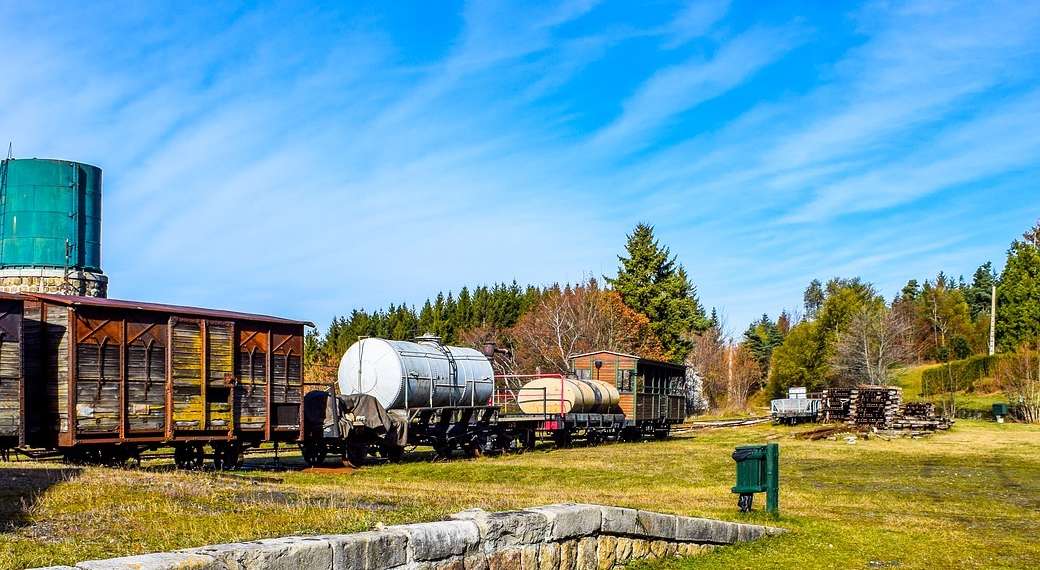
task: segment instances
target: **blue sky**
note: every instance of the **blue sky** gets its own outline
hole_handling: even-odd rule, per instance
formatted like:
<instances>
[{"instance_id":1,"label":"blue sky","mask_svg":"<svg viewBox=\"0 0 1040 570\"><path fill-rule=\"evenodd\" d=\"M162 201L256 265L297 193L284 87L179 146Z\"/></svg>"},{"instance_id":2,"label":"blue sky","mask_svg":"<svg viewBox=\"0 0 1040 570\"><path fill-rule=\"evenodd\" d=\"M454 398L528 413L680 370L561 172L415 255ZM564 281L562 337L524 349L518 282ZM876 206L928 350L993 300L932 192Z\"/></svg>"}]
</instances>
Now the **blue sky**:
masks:
<instances>
[{"instance_id":1,"label":"blue sky","mask_svg":"<svg viewBox=\"0 0 1040 570\"><path fill-rule=\"evenodd\" d=\"M810 279L860 275L891 296L909 277L970 273L986 259L1002 265L1007 245L1040 216L1040 3L1032 2L593 2L537 3L367 2L241 4L220 2L49 3L0 1L0 51L4 56L0 95L0 139L13 141L16 157L59 157L97 164L105 170L103 265L114 297L211 306L307 318L324 325L334 315L399 302L417 303L439 290L512 279L525 283L563 282L613 272L627 232L639 221L649 222L689 270L705 306L718 306L735 331L760 314L800 307L802 290Z\"/></svg>"}]
</instances>

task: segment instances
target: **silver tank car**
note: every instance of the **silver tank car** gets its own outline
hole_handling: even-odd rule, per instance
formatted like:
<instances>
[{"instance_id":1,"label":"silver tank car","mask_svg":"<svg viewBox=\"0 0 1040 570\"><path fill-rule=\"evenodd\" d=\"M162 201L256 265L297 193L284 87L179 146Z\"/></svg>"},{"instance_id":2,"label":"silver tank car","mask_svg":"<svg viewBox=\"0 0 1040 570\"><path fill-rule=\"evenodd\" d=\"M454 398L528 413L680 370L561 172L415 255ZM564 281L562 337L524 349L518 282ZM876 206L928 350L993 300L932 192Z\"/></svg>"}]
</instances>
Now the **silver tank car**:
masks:
<instances>
[{"instance_id":1,"label":"silver tank car","mask_svg":"<svg viewBox=\"0 0 1040 570\"><path fill-rule=\"evenodd\" d=\"M417 338L415 342L368 338L360 340L348 348L341 360L338 373L338 385L342 394L369 394L376 398L386 410L431 407L487 405L494 388L494 374L490 361L480 352L470 348L443 345L438 337L428 335Z\"/></svg>"}]
</instances>

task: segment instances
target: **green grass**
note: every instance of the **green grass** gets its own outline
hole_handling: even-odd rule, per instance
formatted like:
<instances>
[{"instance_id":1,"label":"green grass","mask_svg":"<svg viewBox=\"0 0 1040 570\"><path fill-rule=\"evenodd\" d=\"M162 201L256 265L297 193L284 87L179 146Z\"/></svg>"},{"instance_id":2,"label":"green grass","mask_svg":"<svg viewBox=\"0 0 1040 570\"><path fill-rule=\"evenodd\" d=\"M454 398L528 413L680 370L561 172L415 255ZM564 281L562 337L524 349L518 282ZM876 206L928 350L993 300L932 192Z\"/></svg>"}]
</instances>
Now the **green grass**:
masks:
<instances>
[{"instance_id":1,"label":"green grass","mask_svg":"<svg viewBox=\"0 0 1040 570\"><path fill-rule=\"evenodd\" d=\"M961 421L949 432L918 440L804 441L792 437L809 426L791 428L760 425L734 429L705 430L666 441L544 451L479 460L432 463L422 461L352 470L289 471L251 470L232 475L91 467L59 476L60 466L23 463L0 465L0 499L27 501L16 509L17 527L0 534L0 569L4 570L246 539L304 533L351 532L385 524L431 520L468 508L503 509L566 501L620 505L683 514L780 525L792 531L786 535L685 560L657 562L645 568L879 568L1026 568L1040 564L1040 426ZM741 516L729 491L735 475L730 453L737 443L780 441L782 469L781 517L775 521L759 511ZM16 489L34 484L41 490L37 496Z\"/></svg>"}]
</instances>

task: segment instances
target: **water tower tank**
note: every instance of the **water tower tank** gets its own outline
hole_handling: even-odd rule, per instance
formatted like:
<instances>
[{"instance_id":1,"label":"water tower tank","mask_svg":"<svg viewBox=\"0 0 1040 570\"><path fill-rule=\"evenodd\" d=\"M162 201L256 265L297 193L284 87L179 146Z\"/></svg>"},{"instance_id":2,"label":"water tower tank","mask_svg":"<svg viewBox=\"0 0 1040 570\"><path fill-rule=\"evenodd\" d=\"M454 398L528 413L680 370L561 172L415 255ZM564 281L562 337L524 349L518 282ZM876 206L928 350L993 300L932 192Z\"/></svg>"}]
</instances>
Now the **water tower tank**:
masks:
<instances>
[{"instance_id":1,"label":"water tower tank","mask_svg":"<svg viewBox=\"0 0 1040 570\"><path fill-rule=\"evenodd\" d=\"M11 292L39 291L86 295L105 296L108 281L101 272L101 219L102 173L99 167L70 161L42 159L7 159L0 162L0 289Z\"/></svg>"}]
</instances>

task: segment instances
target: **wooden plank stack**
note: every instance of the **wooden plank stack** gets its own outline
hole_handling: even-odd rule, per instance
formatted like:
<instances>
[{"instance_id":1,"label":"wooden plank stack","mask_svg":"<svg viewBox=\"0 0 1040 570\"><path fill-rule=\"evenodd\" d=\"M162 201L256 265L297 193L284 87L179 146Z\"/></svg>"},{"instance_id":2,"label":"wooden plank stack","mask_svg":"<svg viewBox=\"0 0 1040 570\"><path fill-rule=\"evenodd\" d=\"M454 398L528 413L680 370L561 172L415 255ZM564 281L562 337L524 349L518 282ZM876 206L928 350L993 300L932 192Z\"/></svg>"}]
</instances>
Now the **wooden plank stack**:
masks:
<instances>
[{"instance_id":1,"label":"wooden plank stack","mask_svg":"<svg viewBox=\"0 0 1040 570\"><path fill-rule=\"evenodd\" d=\"M935 404L932 402L906 402L903 406L902 417L922 418L933 418L935 415Z\"/></svg>"},{"instance_id":2,"label":"wooden plank stack","mask_svg":"<svg viewBox=\"0 0 1040 570\"><path fill-rule=\"evenodd\" d=\"M862 385L852 389L850 393L848 418L846 422L851 425L867 425L883 427L892 424L900 414L901 388L893 386L872 386Z\"/></svg>"},{"instance_id":3,"label":"wooden plank stack","mask_svg":"<svg viewBox=\"0 0 1040 570\"><path fill-rule=\"evenodd\" d=\"M823 422L846 422L849 416L850 400L852 390L847 388L831 388L823 391L821 397L820 416Z\"/></svg>"}]
</instances>

